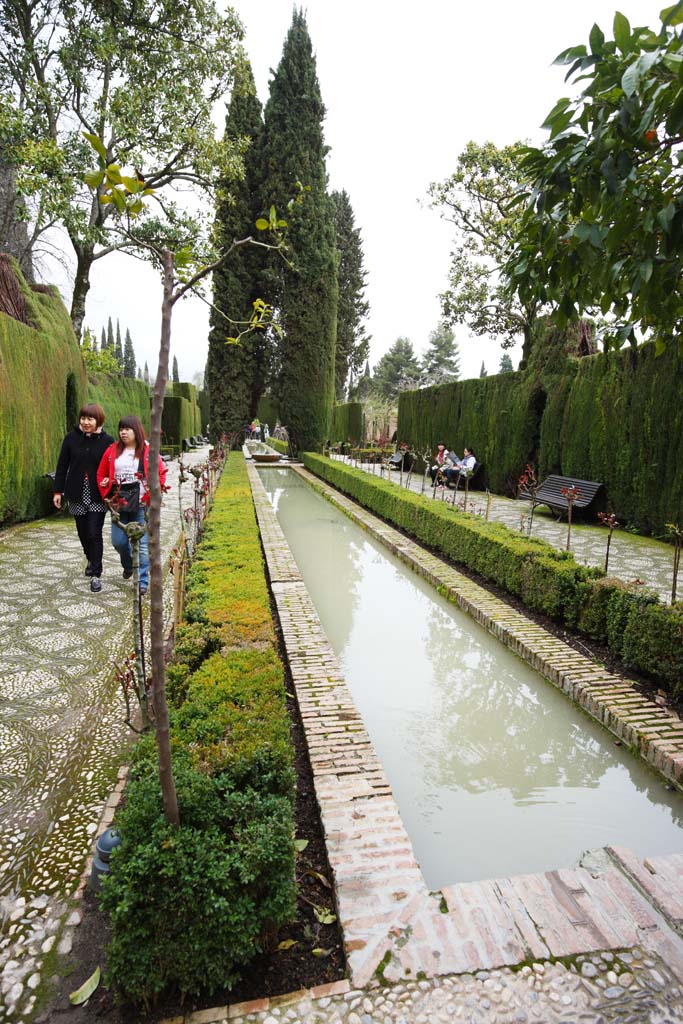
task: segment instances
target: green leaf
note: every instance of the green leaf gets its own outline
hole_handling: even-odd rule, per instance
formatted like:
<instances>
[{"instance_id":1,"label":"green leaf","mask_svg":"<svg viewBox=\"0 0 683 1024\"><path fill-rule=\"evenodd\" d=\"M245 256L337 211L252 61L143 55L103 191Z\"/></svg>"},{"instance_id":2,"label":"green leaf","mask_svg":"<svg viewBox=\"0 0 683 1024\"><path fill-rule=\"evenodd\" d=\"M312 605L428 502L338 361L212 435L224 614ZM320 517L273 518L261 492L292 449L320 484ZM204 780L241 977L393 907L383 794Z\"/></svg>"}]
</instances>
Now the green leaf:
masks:
<instances>
[{"instance_id":1,"label":"green leaf","mask_svg":"<svg viewBox=\"0 0 683 1024\"><path fill-rule=\"evenodd\" d=\"M683 127L683 89L679 89L674 98L670 109L666 119L666 126L667 130L670 135L677 135Z\"/></svg>"},{"instance_id":2,"label":"green leaf","mask_svg":"<svg viewBox=\"0 0 683 1024\"><path fill-rule=\"evenodd\" d=\"M640 79L640 73L638 61L634 61L626 70L622 76L621 83L622 89L627 97L633 96L637 89Z\"/></svg>"},{"instance_id":3,"label":"green leaf","mask_svg":"<svg viewBox=\"0 0 683 1024\"><path fill-rule=\"evenodd\" d=\"M652 276L653 268L653 260L648 258L642 261L639 267L639 273L641 278L644 282L648 282Z\"/></svg>"},{"instance_id":4,"label":"green leaf","mask_svg":"<svg viewBox=\"0 0 683 1024\"><path fill-rule=\"evenodd\" d=\"M589 42L592 54L599 55L603 50L605 39L604 34L595 22L589 34Z\"/></svg>"},{"instance_id":5,"label":"green leaf","mask_svg":"<svg viewBox=\"0 0 683 1024\"><path fill-rule=\"evenodd\" d=\"M83 135L95 150L100 157L103 163L106 163L107 155L106 149L100 138L97 135L83 131Z\"/></svg>"},{"instance_id":6,"label":"green leaf","mask_svg":"<svg viewBox=\"0 0 683 1024\"><path fill-rule=\"evenodd\" d=\"M100 171L95 171L87 172L83 177L84 182L92 188L97 189L103 182L105 175L104 169Z\"/></svg>"},{"instance_id":7,"label":"green leaf","mask_svg":"<svg viewBox=\"0 0 683 1024\"><path fill-rule=\"evenodd\" d=\"M306 839L295 839L294 844L295 850L298 852L302 852L306 849L310 842Z\"/></svg>"},{"instance_id":8,"label":"green leaf","mask_svg":"<svg viewBox=\"0 0 683 1024\"><path fill-rule=\"evenodd\" d=\"M333 952L332 948L327 949L321 948L314 948L311 952L313 956L320 958L329 956Z\"/></svg>"},{"instance_id":9,"label":"green leaf","mask_svg":"<svg viewBox=\"0 0 683 1024\"><path fill-rule=\"evenodd\" d=\"M140 191L140 185L137 179L129 176L125 176L121 175L121 181L125 186L129 193L136 194Z\"/></svg>"},{"instance_id":10,"label":"green leaf","mask_svg":"<svg viewBox=\"0 0 683 1024\"><path fill-rule=\"evenodd\" d=\"M277 951L284 951L289 949L296 945L297 945L297 940L291 939L287 939L280 942L277 947Z\"/></svg>"},{"instance_id":11,"label":"green leaf","mask_svg":"<svg viewBox=\"0 0 683 1024\"><path fill-rule=\"evenodd\" d=\"M81 1005L87 1001L98 987L100 980L100 967L98 966L90 977L85 981L81 987L70 994L69 999L72 1005Z\"/></svg>"},{"instance_id":12,"label":"green leaf","mask_svg":"<svg viewBox=\"0 0 683 1024\"><path fill-rule=\"evenodd\" d=\"M336 916L331 909L319 906L314 906L314 913L316 918L321 924L326 925L332 924L337 920Z\"/></svg>"},{"instance_id":13,"label":"green leaf","mask_svg":"<svg viewBox=\"0 0 683 1024\"><path fill-rule=\"evenodd\" d=\"M655 340L655 356L661 356L665 352L667 347L665 341L658 337Z\"/></svg>"},{"instance_id":14,"label":"green leaf","mask_svg":"<svg viewBox=\"0 0 683 1024\"><path fill-rule=\"evenodd\" d=\"M615 42L623 54L628 53L631 47L631 33L630 24L626 16L618 11L615 13L613 26Z\"/></svg>"},{"instance_id":15,"label":"green leaf","mask_svg":"<svg viewBox=\"0 0 683 1024\"><path fill-rule=\"evenodd\" d=\"M660 19L665 26L670 27L676 26L683 23L683 0L679 0L679 2L664 9L660 12Z\"/></svg>"},{"instance_id":16,"label":"green leaf","mask_svg":"<svg viewBox=\"0 0 683 1024\"><path fill-rule=\"evenodd\" d=\"M106 169L106 177L108 182L113 185L122 183L122 177L120 171L120 166L116 164L109 164Z\"/></svg>"},{"instance_id":17,"label":"green leaf","mask_svg":"<svg viewBox=\"0 0 683 1024\"><path fill-rule=\"evenodd\" d=\"M560 98L546 117L541 125L542 128L547 129L551 128L554 120L558 114L564 112L572 100L568 97Z\"/></svg>"},{"instance_id":18,"label":"green leaf","mask_svg":"<svg viewBox=\"0 0 683 1024\"><path fill-rule=\"evenodd\" d=\"M673 203L669 203L668 205L658 212L656 219L659 224L666 233L669 233L671 228L671 224L676 212L676 208Z\"/></svg>"},{"instance_id":19,"label":"green leaf","mask_svg":"<svg viewBox=\"0 0 683 1024\"><path fill-rule=\"evenodd\" d=\"M123 213L126 209L126 205L125 198L123 194L120 190L116 188L112 190L111 195L114 203L119 213Z\"/></svg>"},{"instance_id":20,"label":"green leaf","mask_svg":"<svg viewBox=\"0 0 683 1024\"><path fill-rule=\"evenodd\" d=\"M257 230L261 231L268 230L270 226L269 222L263 218L258 218L255 223Z\"/></svg>"},{"instance_id":21,"label":"green leaf","mask_svg":"<svg viewBox=\"0 0 683 1024\"><path fill-rule=\"evenodd\" d=\"M554 59L553 64L559 65L572 63L576 60L587 55L586 47L583 45L577 45L569 48L563 51Z\"/></svg>"}]
</instances>

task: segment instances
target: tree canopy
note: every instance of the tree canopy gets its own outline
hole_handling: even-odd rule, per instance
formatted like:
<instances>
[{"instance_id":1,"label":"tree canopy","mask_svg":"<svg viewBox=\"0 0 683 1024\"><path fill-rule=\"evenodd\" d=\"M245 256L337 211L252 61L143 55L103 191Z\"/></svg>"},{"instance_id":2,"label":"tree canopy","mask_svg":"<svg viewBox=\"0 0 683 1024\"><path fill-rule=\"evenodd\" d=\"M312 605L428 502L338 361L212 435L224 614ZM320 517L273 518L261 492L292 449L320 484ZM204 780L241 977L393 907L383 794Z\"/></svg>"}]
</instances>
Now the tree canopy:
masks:
<instances>
[{"instance_id":1,"label":"tree canopy","mask_svg":"<svg viewBox=\"0 0 683 1024\"><path fill-rule=\"evenodd\" d=\"M524 358L528 353L532 327L542 305L532 292L521 297L510 291L501 272L509 259L521 218L520 195L525 183L525 176L520 166L521 155L527 151L520 142L500 149L491 143L469 142L458 158L455 172L442 182L432 184L429 189L430 205L455 228L454 247L451 254L448 287L440 297L444 319L449 325L466 324L474 335L500 338L503 349L511 347L521 334L524 339Z\"/></svg>"},{"instance_id":2,"label":"tree canopy","mask_svg":"<svg viewBox=\"0 0 683 1024\"><path fill-rule=\"evenodd\" d=\"M615 13L610 40L596 23L590 31L589 44L569 47L554 62L569 67L567 79L581 84L579 96L559 98L544 121L551 136L543 147L526 149L521 166L531 185L517 243L505 267L521 301L552 302L559 327L589 311L608 316L607 341L619 346L628 340L635 344L635 331L653 332L659 348L683 333L683 196L681 170L683 131L683 2L663 10L659 28L633 27L622 13Z\"/></svg>"},{"instance_id":3,"label":"tree canopy","mask_svg":"<svg viewBox=\"0 0 683 1024\"><path fill-rule=\"evenodd\" d=\"M337 273L339 293L338 302L335 359L335 391L338 402L345 399L349 374L353 379L360 373L368 357L370 340L364 321L369 311L369 304L364 298L367 274L364 265L360 229L355 227L354 214L348 194L344 190L332 193L335 211L336 246L339 255Z\"/></svg>"},{"instance_id":4,"label":"tree canopy","mask_svg":"<svg viewBox=\"0 0 683 1024\"><path fill-rule=\"evenodd\" d=\"M445 324L441 324L434 330L430 332L428 343L422 359L421 380L424 385L431 385L444 383L458 379L460 370L458 348L452 328Z\"/></svg>"},{"instance_id":5,"label":"tree canopy","mask_svg":"<svg viewBox=\"0 0 683 1024\"><path fill-rule=\"evenodd\" d=\"M212 0L140 0L109 4L105 10L96 0L6 0L0 8L0 138L4 139L0 159L11 167L31 221L31 235L34 239L54 223L65 227L77 257L71 320L80 336L92 262L127 244L124 235L111 233L113 202L100 202L108 182L101 171L81 178L91 156L83 132L99 140L105 165L135 167L137 176L150 189L158 190L170 184L214 189L219 174L239 169L239 147L216 141L211 112L216 101L229 87L240 50L241 26L231 8L221 15ZM170 248L177 250L183 239L196 233L198 225L171 201L157 199L157 216L145 213L147 233L156 239L168 238Z\"/></svg>"},{"instance_id":6,"label":"tree canopy","mask_svg":"<svg viewBox=\"0 0 683 1024\"><path fill-rule=\"evenodd\" d=\"M399 337L385 354L377 363L372 381L373 390L385 399L395 399L402 390L419 387L421 367L410 340L405 337Z\"/></svg>"}]
</instances>

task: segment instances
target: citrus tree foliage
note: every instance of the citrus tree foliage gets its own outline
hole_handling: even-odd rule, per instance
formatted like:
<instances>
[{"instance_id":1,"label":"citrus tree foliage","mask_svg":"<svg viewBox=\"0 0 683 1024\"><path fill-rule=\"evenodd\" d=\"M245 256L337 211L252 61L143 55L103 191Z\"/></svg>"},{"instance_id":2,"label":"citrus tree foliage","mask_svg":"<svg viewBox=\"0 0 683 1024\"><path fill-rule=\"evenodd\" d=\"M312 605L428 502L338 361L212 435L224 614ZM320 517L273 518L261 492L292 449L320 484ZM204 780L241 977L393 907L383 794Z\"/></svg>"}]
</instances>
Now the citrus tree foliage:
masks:
<instances>
[{"instance_id":1,"label":"citrus tree foliage","mask_svg":"<svg viewBox=\"0 0 683 1024\"><path fill-rule=\"evenodd\" d=\"M452 328L445 324L441 324L434 330L430 332L428 343L422 359L421 380L424 385L432 385L444 383L458 379L460 371L458 346Z\"/></svg>"},{"instance_id":2,"label":"citrus tree foliage","mask_svg":"<svg viewBox=\"0 0 683 1024\"><path fill-rule=\"evenodd\" d=\"M409 339L405 337L399 337L376 365L372 383L374 391L384 399L394 400L402 390L418 388L421 372L420 364Z\"/></svg>"},{"instance_id":3,"label":"citrus tree foliage","mask_svg":"<svg viewBox=\"0 0 683 1024\"><path fill-rule=\"evenodd\" d=\"M344 401L349 374L353 379L360 373L368 357L370 338L364 323L369 311L369 303L364 300L367 272L364 268L360 229L355 227L354 214L348 194L344 191L331 193L335 211L336 246L339 255L337 273L339 294L338 303L335 360L335 393L338 401Z\"/></svg>"},{"instance_id":4,"label":"citrus tree foliage","mask_svg":"<svg viewBox=\"0 0 683 1024\"><path fill-rule=\"evenodd\" d=\"M255 417L259 401L266 388L272 357L272 341L268 330L250 331L242 334L239 345L227 341L236 334L234 320L249 320L253 311L253 303L266 292L264 276L266 262L262 250L248 249L241 253L239 260L227 262L213 274L213 306L211 310L207 372L210 405L209 420L214 437L237 431ZM252 70L245 60L237 74L226 116L225 127L226 144L238 145L242 139L249 142L243 157L243 173L238 180L225 180L219 193L214 234L219 248L230 244L231 240L252 234L263 202L261 186L263 121L261 104L256 94Z\"/></svg>"},{"instance_id":5,"label":"citrus tree foliage","mask_svg":"<svg viewBox=\"0 0 683 1024\"><path fill-rule=\"evenodd\" d=\"M263 167L263 196L286 216L293 266L286 266L278 254L265 288L269 301L278 308L283 337L279 346L276 389L282 418L296 449L318 450L327 438L335 384L335 347L338 292L333 203L327 193L326 152L322 125L325 114L311 41L303 12L295 10L278 67L273 76L264 117Z\"/></svg>"},{"instance_id":6,"label":"citrus tree foliage","mask_svg":"<svg viewBox=\"0 0 683 1024\"><path fill-rule=\"evenodd\" d=\"M519 142L500 150L490 142L480 144L470 141L458 158L456 171L442 183L433 183L429 189L430 205L440 212L441 217L453 225L455 232L447 290L440 296L445 321L450 324L466 324L474 335L500 338L503 348L510 348L521 334L524 339L524 357L528 354L532 326L542 305L532 293L521 297L511 292L501 274L512 250L521 218L520 198L525 182L519 159L526 148Z\"/></svg>"},{"instance_id":7,"label":"citrus tree foliage","mask_svg":"<svg viewBox=\"0 0 683 1024\"><path fill-rule=\"evenodd\" d=\"M683 196L681 170L683 131L683 2L662 12L659 28L633 27L622 13L615 13L612 39L607 39L597 23L590 32L589 45L572 46L557 57L557 64L570 65L566 78L581 84L579 96L560 98L544 122L551 136L544 147L527 149L522 167L532 184L517 246L507 264L507 271L523 302L538 297L555 305L559 326L587 311L598 311L613 318L607 340L617 346L628 340L635 343L635 330L652 331L660 348L683 330L681 291L683 268Z\"/></svg>"},{"instance_id":8,"label":"citrus tree foliage","mask_svg":"<svg viewBox=\"0 0 683 1024\"><path fill-rule=\"evenodd\" d=\"M0 136L6 140L2 157L16 169L17 186L28 205L34 235L57 223L65 227L77 258L71 315L76 331L80 336L92 262L127 244L125 238L108 233L114 201L102 202L109 180L101 169L81 178L92 153L83 132L102 146L101 166L115 169L129 165L146 187L157 191L167 185L212 187L217 169L225 173L240 160L234 148L216 140L211 115L216 100L229 88L242 29L232 9L221 15L212 0L119 0L105 5L99 0L5 0L0 7ZM197 223L181 214L174 202L157 200L155 213L145 212L147 234L177 250L178 237L196 231Z\"/></svg>"}]
</instances>

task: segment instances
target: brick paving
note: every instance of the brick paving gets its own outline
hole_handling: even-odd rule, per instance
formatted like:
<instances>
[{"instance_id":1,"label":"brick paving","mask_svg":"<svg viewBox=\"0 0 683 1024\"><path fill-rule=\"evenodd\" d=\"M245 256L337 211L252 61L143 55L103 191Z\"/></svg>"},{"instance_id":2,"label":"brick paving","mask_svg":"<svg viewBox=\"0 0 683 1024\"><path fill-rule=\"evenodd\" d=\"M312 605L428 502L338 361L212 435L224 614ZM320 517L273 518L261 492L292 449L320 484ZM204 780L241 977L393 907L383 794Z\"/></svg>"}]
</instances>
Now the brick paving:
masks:
<instances>
[{"instance_id":1,"label":"brick paving","mask_svg":"<svg viewBox=\"0 0 683 1024\"><path fill-rule=\"evenodd\" d=\"M532 961L644 946L653 956L663 957L679 980L683 978L681 855L641 861L628 851L608 849L601 864L452 886L435 893L427 889L388 783L256 471L248 467L268 567L311 758L314 782L330 859L351 984L358 991L376 985L491 970ZM606 672L522 615L301 468L293 469L474 617L600 721L630 744L680 787L683 741L680 721L641 698L627 680Z\"/></svg>"}]
</instances>

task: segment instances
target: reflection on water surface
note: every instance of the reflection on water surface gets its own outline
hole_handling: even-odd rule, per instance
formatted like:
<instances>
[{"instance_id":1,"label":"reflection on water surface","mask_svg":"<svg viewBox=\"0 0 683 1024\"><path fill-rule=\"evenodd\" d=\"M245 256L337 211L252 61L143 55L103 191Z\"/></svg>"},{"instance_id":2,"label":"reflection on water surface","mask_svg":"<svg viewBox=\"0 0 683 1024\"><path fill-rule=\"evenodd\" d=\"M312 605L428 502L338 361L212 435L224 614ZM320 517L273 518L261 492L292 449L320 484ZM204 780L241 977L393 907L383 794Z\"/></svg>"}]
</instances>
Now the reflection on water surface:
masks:
<instances>
[{"instance_id":1,"label":"reflection on water surface","mask_svg":"<svg viewBox=\"0 0 683 1024\"><path fill-rule=\"evenodd\" d=\"M614 843L626 845L642 855L672 852L681 848L681 799L643 764L615 745L610 735L469 618L289 471L271 469L260 474L386 772L429 887L436 888L451 883L574 865L583 851Z\"/></svg>"}]
</instances>

